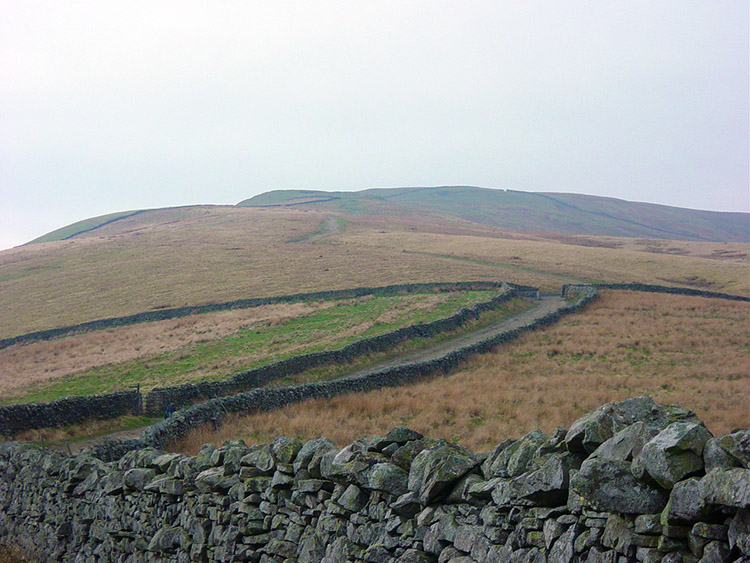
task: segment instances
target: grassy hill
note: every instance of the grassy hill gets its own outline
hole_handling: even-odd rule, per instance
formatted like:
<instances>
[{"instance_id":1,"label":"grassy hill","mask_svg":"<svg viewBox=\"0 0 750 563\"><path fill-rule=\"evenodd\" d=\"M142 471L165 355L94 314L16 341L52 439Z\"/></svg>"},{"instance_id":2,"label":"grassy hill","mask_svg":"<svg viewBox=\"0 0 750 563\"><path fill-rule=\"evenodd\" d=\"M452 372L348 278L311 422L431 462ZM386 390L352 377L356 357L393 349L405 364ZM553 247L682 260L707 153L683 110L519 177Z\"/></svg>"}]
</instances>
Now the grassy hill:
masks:
<instances>
[{"instance_id":1,"label":"grassy hill","mask_svg":"<svg viewBox=\"0 0 750 563\"><path fill-rule=\"evenodd\" d=\"M488 226L519 230L631 237L659 238L679 240L747 242L750 238L750 219L747 213L728 213L701 211L578 194L528 192L456 186L452 187L372 189L355 192L329 192L293 190L268 192L240 202L239 206L272 206L303 207L357 214L400 215L433 213L458 218Z\"/></svg>"},{"instance_id":2,"label":"grassy hill","mask_svg":"<svg viewBox=\"0 0 750 563\"><path fill-rule=\"evenodd\" d=\"M115 214L79 223L40 242L0 252L0 338L104 318L128 315L150 310L304 292L415 282L489 280L534 285L552 293L570 281L641 282L750 295L750 243L665 239L662 231L700 224L699 216L680 210L581 196L443 188L369 190L369 195L273 192L251 199L252 206L192 206ZM426 387L404 389L406 396L352 395L351 402L333 401L348 413L319 414L319 420L356 420L364 402L368 411L391 412L379 425L437 423L443 419L445 435L483 444L482 433L498 435L492 421L528 419L517 428L538 428L540 420L568 423L582 412L614 399L643 392L703 409L702 414L730 413L714 421L718 428L735 426L747 401L747 304L712 305L709 299L629 296L629 292L613 292L614 298L531 340L530 348L507 349L511 363L502 364L502 353L476 360L457 373L457 385L441 380L444 399L431 401ZM243 366L245 352L234 354L232 336L256 321L216 316L156 326L133 326L116 333L101 333L11 348L0 359L0 373L19 373L14 389L60 396L90 381L109 389L135 380L155 384L226 375ZM524 210L537 201L536 213L562 225L575 212L583 225L636 230L623 216L640 206L639 221L654 223L651 236L619 236L545 230L520 223L534 216ZM269 358L286 353L276 330L278 320L262 320L267 342L254 335L249 355L266 349ZM343 324L337 319L313 338L310 345L334 345ZM487 405L474 407L460 393L463 376L486 396ZM64 374L65 385L45 390L42 379ZM514 230L491 223L504 216L519 221ZM282 427L269 419L247 427ZM361 313L347 315L364 327L368 322ZM186 365L198 357L205 360L199 370ZM393 402L405 404L406 412L393 408ZM592 393L583 397L577 392L592 387ZM176 373L161 369L178 366Z\"/></svg>"},{"instance_id":3,"label":"grassy hill","mask_svg":"<svg viewBox=\"0 0 750 563\"><path fill-rule=\"evenodd\" d=\"M415 282L498 280L537 286L552 292L569 281L637 282L684 286L745 295L750 294L748 267L750 244L734 242L706 242L517 231L483 225L455 217L411 212L389 215L350 213L301 205L288 207L201 206L160 209L121 217L64 240L28 245L0 252L0 338L108 317L127 315L155 309L311 291Z\"/></svg>"}]
</instances>

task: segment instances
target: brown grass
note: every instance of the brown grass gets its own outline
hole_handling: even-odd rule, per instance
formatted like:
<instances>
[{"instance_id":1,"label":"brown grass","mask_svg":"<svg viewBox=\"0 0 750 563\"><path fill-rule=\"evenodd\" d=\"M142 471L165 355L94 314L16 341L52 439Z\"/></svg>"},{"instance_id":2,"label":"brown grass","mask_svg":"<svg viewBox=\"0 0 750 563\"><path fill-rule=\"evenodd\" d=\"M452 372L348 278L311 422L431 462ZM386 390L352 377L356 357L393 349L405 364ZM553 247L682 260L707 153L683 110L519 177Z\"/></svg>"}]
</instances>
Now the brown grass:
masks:
<instances>
[{"instance_id":1,"label":"brown grass","mask_svg":"<svg viewBox=\"0 0 750 563\"><path fill-rule=\"evenodd\" d=\"M214 433L200 428L178 446L179 451L194 452L204 442L220 443L229 438L263 443L283 434L308 439L325 435L342 445L361 437L383 434L396 425L405 425L430 436L456 440L475 450L489 449L507 437L517 437L538 427L547 432L559 425L566 427L582 415L608 402L648 393L659 403L679 404L695 411L716 435L749 425L747 406L750 396L750 304L692 297L604 290L600 298L582 312L565 318L551 327L525 335L517 341L469 361L454 375L413 385L292 405L278 411L238 418Z\"/></svg>"},{"instance_id":2,"label":"brown grass","mask_svg":"<svg viewBox=\"0 0 750 563\"><path fill-rule=\"evenodd\" d=\"M158 307L171 307L296 292L426 281L503 280L557 289L563 280L543 272L608 281L635 281L684 285L750 295L747 255L750 245L737 243L697 243L517 232L480 226L464 221L434 217L408 217L344 216L350 223L343 232L326 236L309 245L287 242L317 231L329 212L308 210L219 207L196 207L160 210L124 219L70 240L32 245L0 252L0 338L106 317L130 314ZM447 254L499 264L481 264L405 252L403 250Z\"/></svg>"},{"instance_id":3,"label":"brown grass","mask_svg":"<svg viewBox=\"0 0 750 563\"><path fill-rule=\"evenodd\" d=\"M747 256L750 245L741 243L701 243L601 237L599 246L592 243L598 237L583 237L567 236L560 241L530 233L527 239L507 238L482 234L447 234L399 230L379 231L355 226L336 236L354 245L445 255L456 258L494 263L497 276L507 281L516 278L521 282L546 288L559 287L561 280L538 273L545 272L586 280L606 282L635 282L690 287L746 295L750 294L750 270ZM449 265L453 260L446 258L433 258Z\"/></svg>"},{"instance_id":4,"label":"brown grass","mask_svg":"<svg viewBox=\"0 0 750 563\"><path fill-rule=\"evenodd\" d=\"M372 300L372 295L351 299L271 305L254 308L195 315L181 318L84 333L57 340L22 344L0 350L0 396L6 400L25 400L29 393L37 393L49 383L69 376L101 378L102 374L119 373L115 371L132 360L162 362L171 362L196 353L194 344L214 341L249 328L256 332L342 305L357 305ZM452 299L453 292L398 294L389 299L392 307L369 319L350 316L338 324L337 330L312 330L305 334L294 331L262 341L257 341L251 346L197 361L189 369L173 370L167 382L161 372L155 374L141 373L138 379L142 392L159 385L176 384L212 377L226 377L261 361L307 352L310 348L329 349L339 346L343 338L357 339L376 325L408 325L413 312L431 311ZM112 390L120 389L124 384L115 376L110 383Z\"/></svg>"},{"instance_id":5,"label":"brown grass","mask_svg":"<svg viewBox=\"0 0 750 563\"><path fill-rule=\"evenodd\" d=\"M298 244L287 242L317 230L325 214L290 210L240 208L196 208L187 215L181 210L178 223L170 216L180 210L167 210L133 217L95 231L88 237L34 245L0 252L0 338L107 317L131 314L159 307L174 307L252 297L269 296L311 291L415 282L497 279L496 272L480 265L444 264L429 257L412 256L393 250L359 247L326 238L315 244ZM152 223L140 225L145 216ZM133 230L127 231L128 222L133 222Z\"/></svg>"}]
</instances>

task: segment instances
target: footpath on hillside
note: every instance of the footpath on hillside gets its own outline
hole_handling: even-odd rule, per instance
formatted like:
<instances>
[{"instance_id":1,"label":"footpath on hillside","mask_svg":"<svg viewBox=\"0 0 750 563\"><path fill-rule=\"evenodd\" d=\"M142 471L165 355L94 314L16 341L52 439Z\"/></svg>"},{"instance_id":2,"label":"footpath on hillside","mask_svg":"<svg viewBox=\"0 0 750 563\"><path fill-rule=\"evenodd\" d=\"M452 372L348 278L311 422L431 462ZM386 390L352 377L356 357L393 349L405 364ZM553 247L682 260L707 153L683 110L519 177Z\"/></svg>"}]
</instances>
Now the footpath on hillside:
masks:
<instances>
[{"instance_id":1,"label":"footpath on hillside","mask_svg":"<svg viewBox=\"0 0 750 563\"><path fill-rule=\"evenodd\" d=\"M556 311L565 305L566 301L558 296L544 296L540 299L536 300L531 308L509 317L504 318L470 332L447 338L430 347L398 354L384 361L378 362L366 368L342 374L337 379L356 378L385 370L407 365L439 359L451 353L476 344L487 341L510 330L521 328L528 325L536 320ZM69 443L71 453L76 453L85 448L105 439L128 438L137 438L145 427L143 427L98 436L94 438ZM67 450L67 445L59 448Z\"/></svg>"}]
</instances>

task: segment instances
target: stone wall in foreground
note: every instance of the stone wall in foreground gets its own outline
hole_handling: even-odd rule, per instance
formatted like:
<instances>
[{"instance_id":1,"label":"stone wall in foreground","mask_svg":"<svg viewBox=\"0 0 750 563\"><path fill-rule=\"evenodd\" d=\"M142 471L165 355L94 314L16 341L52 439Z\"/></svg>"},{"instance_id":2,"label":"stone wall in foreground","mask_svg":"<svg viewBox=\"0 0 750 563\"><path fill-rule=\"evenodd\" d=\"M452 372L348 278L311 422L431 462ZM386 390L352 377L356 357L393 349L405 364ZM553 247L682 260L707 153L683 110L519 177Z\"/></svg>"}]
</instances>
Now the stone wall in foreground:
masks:
<instances>
[{"instance_id":1,"label":"stone wall in foreground","mask_svg":"<svg viewBox=\"0 0 750 563\"><path fill-rule=\"evenodd\" d=\"M0 543L18 545L42 561L87 562L290 562L445 563L542 562L749 562L750 556L750 429L714 438L692 412L678 407L659 406L646 396L604 406L576 421L568 430L558 429L548 435L538 431L499 444L492 452L474 453L458 445L399 428L371 440L359 440L340 450L326 438L306 442L282 437L262 447L229 442L218 448L206 445L196 457L148 449L134 450L114 463L87 456L68 457L16 443L0 443Z\"/></svg>"}]
</instances>

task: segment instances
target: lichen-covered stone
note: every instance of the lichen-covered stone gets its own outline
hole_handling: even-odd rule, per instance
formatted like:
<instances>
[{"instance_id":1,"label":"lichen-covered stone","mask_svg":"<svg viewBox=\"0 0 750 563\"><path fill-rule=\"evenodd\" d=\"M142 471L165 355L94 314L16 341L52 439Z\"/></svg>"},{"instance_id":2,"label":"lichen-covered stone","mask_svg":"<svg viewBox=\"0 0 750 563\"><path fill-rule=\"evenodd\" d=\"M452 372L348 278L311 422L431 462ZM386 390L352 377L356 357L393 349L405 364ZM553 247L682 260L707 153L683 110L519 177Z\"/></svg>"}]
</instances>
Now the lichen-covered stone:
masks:
<instances>
[{"instance_id":1,"label":"lichen-covered stone","mask_svg":"<svg viewBox=\"0 0 750 563\"><path fill-rule=\"evenodd\" d=\"M733 432L719 438L719 445L745 468L750 468L750 429L744 428Z\"/></svg>"},{"instance_id":2,"label":"lichen-covered stone","mask_svg":"<svg viewBox=\"0 0 750 563\"><path fill-rule=\"evenodd\" d=\"M700 480L700 488L701 496L706 504L712 504L738 508L750 508L750 469L737 468L728 470L722 469L714 469Z\"/></svg>"},{"instance_id":3,"label":"lichen-covered stone","mask_svg":"<svg viewBox=\"0 0 750 563\"><path fill-rule=\"evenodd\" d=\"M663 514L663 524L685 522L694 522L702 518L708 511L704 498L702 497L700 480L696 478L692 478L677 483L671 491L669 500Z\"/></svg>"},{"instance_id":4,"label":"lichen-covered stone","mask_svg":"<svg viewBox=\"0 0 750 563\"><path fill-rule=\"evenodd\" d=\"M197 457L169 454L156 450L133 451L112 463L47 454L34 447L0 443L0 543L13 539L39 561L55 560L62 563L124 561L139 563L207 561L252 561L257 563L353 561L417 563L576 562L596 561L653 563L734 560L750 557L750 513L745 492L747 469L722 467L676 482L671 492L653 484L644 468L642 480L633 475L639 437L653 431L653 418L664 422L681 409L660 408L648 424L631 423L587 458L562 446L567 434L560 428L536 447L524 473L515 477L487 479L486 470L516 441L477 456L445 441L422 438L404 430L394 431L387 440L357 441L341 451L325 441L300 445L299 441L280 439L267 446L246 446L239 442L226 442L220 447L205 447ZM514 451L531 451L532 437ZM669 504L659 512L668 495Z\"/></svg>"},{"instance_id":5,"label":"lichen-covered stone","mask_svg":"<svg viewBox=\"0 0 750 563\"><path fill-rule=\"evenodd\" d=\"M476 467L478 463L472 452L465 448L455 444L444 442L420 452L413 461L408 478L408 489L416 494L423 505L427 505L436 498L464 475Z\"/></svg>"},{"instance_id":6,"label":"lichen-covered stone","mask_svg":"<svg viewBox=\"0 0 750 563\"><path fill-rule=\"evenodd\" d=\"M701 471L704 467L703 458L703 448L707 440L713 437L703 425L683 421L670 424L644 445L638 457L645 470L658 484L667 489L671 489L675 483L685 477Z\"/></svg>"},{"instance_id":7,"label":"lichen-covered stone","mask_svg":"<svg viewBox=\"0 0 750 563\"><path fill-rule=\"evenodd\" d=\"M489 466L488 477L497 477L510 478L519 476L526 472L529 468L536 451L547 441L548 436L537 430L527 434L507 447L501 450L493 459Z\"/></svg>"},{"instance_id":8,"label":"lichen-covered stone","mask_svg":"<svg viewBox=\"0 0 750 563\"><path fill-rule=\"evenodd\" d=\"M577 492L589 503L598 510L628 514L649 514L661 511L667 503L668 497L667 492L646 482L638 480L631 473L629 463L589 458L582 465L579 472L571 479L571 488Z\"/></svg>"}]
</instances>

